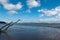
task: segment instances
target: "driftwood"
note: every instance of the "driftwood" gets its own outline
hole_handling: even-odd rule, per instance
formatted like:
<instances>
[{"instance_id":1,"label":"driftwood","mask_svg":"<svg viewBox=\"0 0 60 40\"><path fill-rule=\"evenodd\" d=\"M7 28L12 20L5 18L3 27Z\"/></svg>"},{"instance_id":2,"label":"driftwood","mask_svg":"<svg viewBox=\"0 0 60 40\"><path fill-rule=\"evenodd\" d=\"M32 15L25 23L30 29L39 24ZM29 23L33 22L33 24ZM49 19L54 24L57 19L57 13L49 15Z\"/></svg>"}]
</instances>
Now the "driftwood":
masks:
<instances>
[{"instance_id":1,"label":"driftwood","mask_svg":"<svg viewBox=\"0 0 60 40\"><path fill-rule=\"evenodd\" d=\"M1 27L0 29L2 29L11 24L12 23L14 22L11 22Z\"/></svg>"},{"instance_id":2,"label":"driftwood","mask_svg":"<svg viewBox=\"0 0 60 40\"><path fill-rule=\"evenodd\" d=\"M10 27L14 25L15 24L21 20L17 20L17 21L13 23L14 22L11 22L7 24L0 28L0 32L5 31Z\"/></svg>"}]
</instances>

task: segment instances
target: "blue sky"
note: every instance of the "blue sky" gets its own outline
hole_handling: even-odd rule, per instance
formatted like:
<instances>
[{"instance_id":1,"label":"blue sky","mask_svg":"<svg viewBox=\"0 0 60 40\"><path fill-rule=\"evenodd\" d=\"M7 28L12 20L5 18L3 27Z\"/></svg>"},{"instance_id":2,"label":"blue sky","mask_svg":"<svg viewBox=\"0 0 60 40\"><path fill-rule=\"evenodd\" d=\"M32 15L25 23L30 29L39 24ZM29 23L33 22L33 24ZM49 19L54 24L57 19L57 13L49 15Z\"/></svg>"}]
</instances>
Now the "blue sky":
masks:
<instances>
[{"instance_id":1,"label":"blue sky","mask_svg":"<svg viewBox=\"0 0 60 40\"><path fill-rule=\"evenodd\" d=\"M21 22L43 22L43 23L47 22L48 23L49 22L50 23L54 22L52 23L56 22L56 23L60 22L60 0L0 0L0 21L7 21L5 22L15 21L19 19L21 19Z\"/></svg>"}]
</instances>

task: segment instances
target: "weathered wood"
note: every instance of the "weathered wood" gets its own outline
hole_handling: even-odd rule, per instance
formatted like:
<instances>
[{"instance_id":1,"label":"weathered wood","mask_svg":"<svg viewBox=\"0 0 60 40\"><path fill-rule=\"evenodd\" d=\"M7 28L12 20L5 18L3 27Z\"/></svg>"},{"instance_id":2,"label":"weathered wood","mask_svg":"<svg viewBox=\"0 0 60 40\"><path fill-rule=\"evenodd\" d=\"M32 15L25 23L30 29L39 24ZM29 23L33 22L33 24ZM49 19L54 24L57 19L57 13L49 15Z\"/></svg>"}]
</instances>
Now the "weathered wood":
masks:
<instances>
[{"instance_id":1,"label":"weathered wood","mask_svg":"<svg viewBox=\"0 0 60 40\"><path fill-rule=\"evenodd\" d=\"M16 22L12 23L9 25L7 25L9 26L4 29L6 32L7 29L15 24L21 20L17 20Z\"/></svg>"},{"instance_id":2,"label":"weathered wood","mask_svg":"<svg viewBox=\"0 0 60 40\"><path fill-rule=\"evenodd\" d=\"M0 27L0 32L2 32L6 31L9 27L14 25L15 24L20 21L20 19L18 20L17 21L13 23L14 22L9 22L11 23L4 25L1 29ZM5 28L5 29L4 30L4 28Z\"/></svg>"},{"instance_id":3,"label":"weathered wood","mask_svg":"<svg viewBox=\"0 0 60 40\"><path fill-rule=\"evenodd\" d=\"M11 22L5 25L0 28L1 30L12 23L14 22Z\"/></svg>"}]
</instances>

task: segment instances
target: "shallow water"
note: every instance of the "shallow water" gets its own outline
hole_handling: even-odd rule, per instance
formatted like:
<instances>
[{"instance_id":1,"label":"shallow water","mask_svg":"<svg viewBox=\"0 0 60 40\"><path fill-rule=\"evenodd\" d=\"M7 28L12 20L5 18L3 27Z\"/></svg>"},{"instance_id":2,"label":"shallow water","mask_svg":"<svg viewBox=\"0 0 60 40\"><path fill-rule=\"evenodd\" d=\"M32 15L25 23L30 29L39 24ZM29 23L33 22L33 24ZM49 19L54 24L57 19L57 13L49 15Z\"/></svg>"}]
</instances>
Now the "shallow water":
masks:
<instances>
[{"instance_id":1,"label":"shallow water","mask_svg":"<svg viewBox=\"0 0 60 40\"><path fill-rule=\"evenodd\" d=\"M60 29L48 27L43 27L33 26L29 26L17 25L13 25L15 26L11 26L6 32L7 33L0 33L0 40L60 40ZM4 26L2 25L0 24L0 26Z\"/></svg>"}]
</instances>

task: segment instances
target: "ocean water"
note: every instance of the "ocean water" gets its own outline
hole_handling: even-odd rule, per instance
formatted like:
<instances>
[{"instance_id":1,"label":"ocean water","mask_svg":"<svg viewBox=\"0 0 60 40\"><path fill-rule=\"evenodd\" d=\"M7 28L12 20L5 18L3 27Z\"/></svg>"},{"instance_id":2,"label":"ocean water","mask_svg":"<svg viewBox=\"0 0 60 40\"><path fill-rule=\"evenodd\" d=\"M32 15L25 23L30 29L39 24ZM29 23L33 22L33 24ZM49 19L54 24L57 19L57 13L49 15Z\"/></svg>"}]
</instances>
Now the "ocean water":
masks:
<instances>
[{"instance_id":1,"label":"ocean water","mask_svg":"<svg viewBox=\"0 0 60 40\"><path fill-rule=\"evenodd\" d=\"M56 28L48 27L44 27L38 26L40 27L36 26L28 26L18 25L14 25L12 26L4 33L0 33L0 40L60 40L60 29ZM0 24L0 29L3 25L5 24Z\"/></svg>"}]
</instances>

